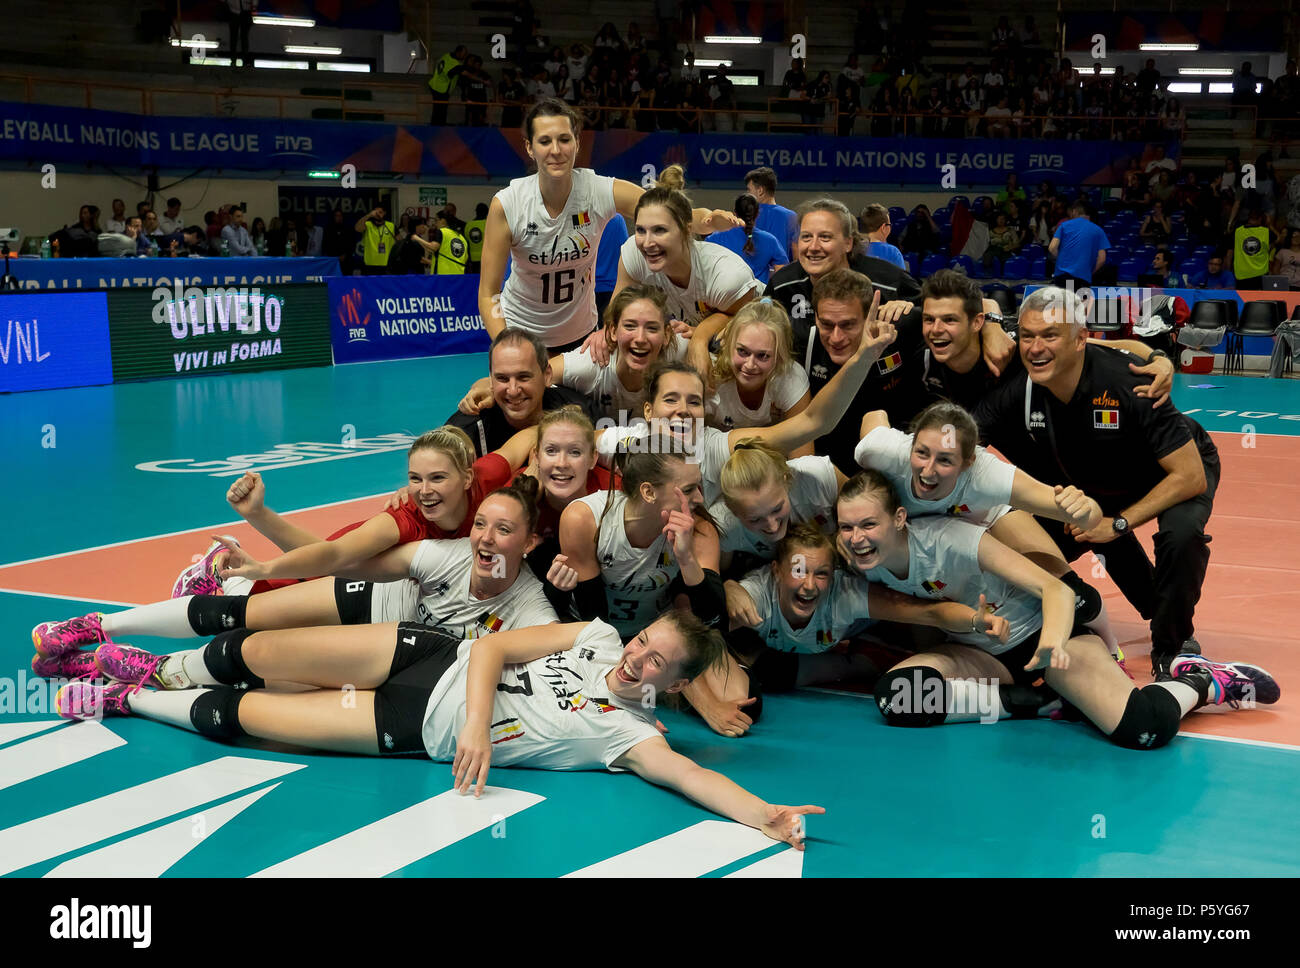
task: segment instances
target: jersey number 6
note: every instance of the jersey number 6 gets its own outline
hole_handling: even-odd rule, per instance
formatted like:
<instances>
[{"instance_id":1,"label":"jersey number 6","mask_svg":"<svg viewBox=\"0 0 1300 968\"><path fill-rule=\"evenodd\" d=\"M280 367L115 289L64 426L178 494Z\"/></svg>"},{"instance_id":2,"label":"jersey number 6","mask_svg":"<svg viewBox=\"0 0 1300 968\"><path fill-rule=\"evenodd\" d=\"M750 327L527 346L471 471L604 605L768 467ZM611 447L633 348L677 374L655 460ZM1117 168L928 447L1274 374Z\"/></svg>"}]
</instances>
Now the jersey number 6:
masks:
<instances>
[{"instance_id":1,"label":"jersey number 6","mask_svg":"<svg viewBox=\"0 0 1300 968\"><path fill-rule=\"evenodd\" d=\"M559 304L571 302L574 297L574 282L576 275L576 269L567 269L551 274L542 274L542 302L550 304Z\"/></svg>"}]
</instances>

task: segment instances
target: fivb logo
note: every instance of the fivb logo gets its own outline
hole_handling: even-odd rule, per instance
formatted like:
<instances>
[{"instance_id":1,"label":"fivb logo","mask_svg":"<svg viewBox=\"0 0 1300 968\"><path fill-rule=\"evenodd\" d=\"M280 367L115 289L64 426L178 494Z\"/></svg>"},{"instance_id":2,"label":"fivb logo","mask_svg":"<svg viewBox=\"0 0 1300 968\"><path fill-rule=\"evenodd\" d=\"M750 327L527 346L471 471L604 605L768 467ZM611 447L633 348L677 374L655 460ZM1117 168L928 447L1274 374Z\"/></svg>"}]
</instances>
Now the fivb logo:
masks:
<instances>
[{"instance_id":1,"label":"fivb logo","mask_svg":"<svg viewBox=\"0 0 1300 968\"><path fill-rule=\"evenodd\" d=\"M148 948L151 944L151 926L152 914L150 905L82 905L75 896L68 905L57 905L51 908L50 938L58 940L130 940L134 948Z\"/></svg>"}]
</instances>

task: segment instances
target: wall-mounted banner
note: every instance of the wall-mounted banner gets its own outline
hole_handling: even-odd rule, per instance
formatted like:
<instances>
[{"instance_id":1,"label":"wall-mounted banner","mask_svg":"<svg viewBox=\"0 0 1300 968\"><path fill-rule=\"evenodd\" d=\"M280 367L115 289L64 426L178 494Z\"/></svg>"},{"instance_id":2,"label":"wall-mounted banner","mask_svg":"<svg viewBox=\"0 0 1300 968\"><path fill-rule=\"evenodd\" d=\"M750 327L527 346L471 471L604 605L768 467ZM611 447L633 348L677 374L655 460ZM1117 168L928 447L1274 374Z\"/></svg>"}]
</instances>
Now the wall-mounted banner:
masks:
<instances>
[{"instance_id":1,"label":"wall-mounted banner","mask_svg":"<svg viewBox=\"0 0 1300 968\"><path fill-rule=\"evenodd\" d=\"M490 341L480 318L477 301L478 276L405 276L341 277L327 281L330 298L330 325L335 363L344 363L466 354L487 351Z\"/></svg>"},{"instance_id":2,"label":"wall-mounted banner","mask_svg":"<svg viewBox=\"0 0 1300 968\"><path fill-rule=\"evenodd\" d=\"M321 284L284 284L265 287L200 287L114 290L107 293L114 380L204 375L331 364L328 328L328 291Z\"/></svg>"},{"instance_id":3,"label":"wall-mounted banner","mask_svg":"<svg viewBox=\"0 0 1300 968\"><path fill-rule=\"evenodd\" d=\"M152 289L158 286L249 286L322 281L325 277L341 275L338 259L333 257L260 258L164 258L11 260L11 271L22 289L51 289L58 290L136 288Z\"/></svg>"},{"instance_id":4,"label":"wall-mounted banner","mask_svg":"<svg viewBox=\"0 0 1300 968\"><path fill-rule=\"evenodd\" d=\"M359 186L352 189L345 189L328 183L316 186L277 186L281 219L289 217L295 218L300 229L304 225L303 219L307 213L313 214L317 226L327 226L331 224L333 210L340 209L344 212L344 224L350 229L356 221L382 203L387 207L391 219L395 196L394 189Z\"/></svg>"},{"instance_id":5,"label":"wall-mounted banner","mask_svg":"<svg viewBox=\"0 0 1300 968\"><path fill-rule=\"evenodd\" d=\"M102 293L38 294L0 294L0 392L101 385L113 382L106 295Z\"/></svg>"},{"instance_id":6,"label":"wall-mounted banner","mask_svg":"<svg viewBox=\"0 0 1300 968\"><path fill-rule=\"evenodd\" d=\"M152 117L114 112L0 102L0 160L83 163L88 157L110 166L180 169L211 168L269 172L332 168L354 163L359 173L391 173L501 181L527 174L528 166L519 131L284 119ZM765 134L680 134L673 132L596 131L585 134L578 164L640 184L647 164L657 171L672 163L683 163L692 182L738 185L748 169L766 165L776 169L783 185L902 185L938 188L949 164L957 185L996 185L1014 170L1024 179L1049 179L1059 184L1119 185L1129 160L1154 155L1154 145L1140 142L967 139L866 138ZM1164 145L1170 158L1180 155L1177 138Z\"/></svg>"}]
</instances>

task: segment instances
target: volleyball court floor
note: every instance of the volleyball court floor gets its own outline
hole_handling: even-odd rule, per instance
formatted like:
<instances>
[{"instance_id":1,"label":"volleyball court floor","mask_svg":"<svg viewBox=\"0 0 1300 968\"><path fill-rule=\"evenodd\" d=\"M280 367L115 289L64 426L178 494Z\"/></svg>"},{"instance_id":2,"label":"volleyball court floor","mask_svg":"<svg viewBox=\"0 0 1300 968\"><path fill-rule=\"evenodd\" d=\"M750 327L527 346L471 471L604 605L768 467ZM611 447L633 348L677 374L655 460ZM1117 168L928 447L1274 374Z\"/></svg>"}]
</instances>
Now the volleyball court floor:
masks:
<instances>
[{"instance_id":1,"label":"volleyball court floor","mask_svg":"<svg viewBox=\"0 0 1300 968\"><path fill-rule=\"evenodd\" d=\"M693 876L897 876L1248 875L1300 873L1293 807L1300 797L1300 382L1218 376L1178 377L1174 400L1212 431L1222 454L1223 476L1211 521L1212 555L1196 632L1207 656L1248 659L1270 669L1283 686L1282 702L1272 708L1188 717L1183 734L1162 751L1117 749L1087 725L1042 721L907 730L887 728L866 696L811 691L767 698L764 719L742 740L723 740L683 713L663 712L672 746L773 802L824 806L808 823L808 850L802 855L632 776L494 768L481 801L450 793L450 766L421 759L391 760L310 753L254 742L229 747L159 723L132 719L66 725L51 712L49 691L29 677L35 623L166 598L176 573L219 532L236 534L258 556L272 547L234 517L224 500L234 455L262 455L284 444L327 444L291 467L263 470L269 503L320 534L373 513L405 476L405 445L382 435L416 434L442 421L484 358L471 356L29 393L0 397L0 441L7 471L0 479L5 515L0 548L0 873L22 876L248 876L252 875L541 876L648 873ZM1104 578L1101 585L1133 669L1142 670L1149 641L1144 623ZM193 642L142 638L131 643L160 652L195 646ZM350 435L363 446L338 447Z\"/></svg>"}]
</instances>

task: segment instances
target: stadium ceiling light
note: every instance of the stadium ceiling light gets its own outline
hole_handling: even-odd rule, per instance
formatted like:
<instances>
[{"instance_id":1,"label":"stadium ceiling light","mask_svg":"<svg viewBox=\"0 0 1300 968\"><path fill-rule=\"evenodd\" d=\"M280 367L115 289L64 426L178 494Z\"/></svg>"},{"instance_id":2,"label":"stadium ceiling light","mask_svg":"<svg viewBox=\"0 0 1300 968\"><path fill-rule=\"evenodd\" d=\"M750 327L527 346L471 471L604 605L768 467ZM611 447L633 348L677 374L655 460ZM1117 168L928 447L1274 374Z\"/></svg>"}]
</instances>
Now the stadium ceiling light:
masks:
<instances>
[{"instance_id":1,"label":"stadium ceiling light","mask_svg":"<svg viewBox=\"0 0 1300 968\"><path fill-rule=\"evenodd\" d=\"M1231 76L1234 69L1225 67L1180 67L1178 70L1179 75L1188 76Z\"/></svg>"},{"instance_id":2,"label":"stadium ceiling light","mask_svg":"<svg viewBox=\"0 0 1300 968\"><path fill-rule=\"evenodd\" d=\"M1140 45L1140 50L1144 51L1159 52L1193 52L1199 50L1199 43L1144 43Z\"/></svg>"},{"instance_id":3,"label":"stadium ceiling light","mask_svg":"<svg viewBox=\"0 0 1300 968\"><path fill-rule=\"evenodd\" d=\"M694 67L717 67L722 66L731 67L733 62L729 59L722 59L700 58L694 61Z\"/></svg>"},{"instance_id":4,"label":"stadium ceiling light","mask_svg":"<svg viewBox=\"0 0 1300 968\"><path fill-rule=\"evenodd\" d=\"M305 61L271 60L264 59L254 59L253 63L255 68L276 69L297 69L306 70L310 69L310 64Z\"/></svg>"},{"instance_id":5,"label":"stadium ceiling light","mask_svg":"<svg viewBox=\"0 0 1300 968\"><path fill-rule=\"evenodd\" d=\"M705 43L714 44L740 44L757 45L762 43L762 37L746 36L709 35L704 38Z\"/></svg>"},{"instance_id":6,"label":"stadium ceiling light","mask_svg":"<svg viewBox=\"0 0 1300 968\"><path fill-rule=\"evenodd\" d=\"M322 71L355 72L371 72L371 66L366 63L344 62L317 62L316 69Z\"/></svg>"},{"instance_id":7,"label":"stadium ceiling light","mask_svg":"<svg viewBox=\"0 0 1300 968\"><path fill-rule=\"evenodd\" d=\"M308 18L254 14L253 23L266 26L314 28L316 23L314 19Z\"/></svg>"},{"instance_id":8,"label":"stadium ceiling light","mask_svg":"<svg viewBox=\"0 0 1300 968\"><path fill-rule=\"evenodd\" d=\"M294 45L288 44L283 46L283 50L288 53L329 56L338 55L342 53L342 48L333 46L305 45Z\"/></svg>"},{"instance_id":9,"label":"stadium ceiling light","mask_svg":"<svg viewBox=\"0 0 1300 968\"><path fill-rule=\"evenodd\" d=\"M210 57L195 55L190 58L189 62L191 65L206 66L223 66L227 67L231 66L231 59L227 57Z\"/></svg>"},{"instance_id":10,"label":"stadium ceiling light","mask_svg":"<svg viewBox=\"0 0 1300 968\"><path fill-rule=\"evenodd\" d=\"M204 49L214 49L219 46L219 42L215 41L203 40L195 38L187 39L172 37L169 44L173 47L181 47L195 49L199 50Z\"/></svg>"},{"instance_id":11,"label":"stadium ceiling light","mask_svg":"<svg viewBox=\"0 0 1300 968\"><path fill-rule=\"evenodd\" d=\"M308 178L327 179L337 179L341 177L341 172L333 170L312 170L307 173Z\"/></svg>"},{"instance_id":12,"label":"stadium ceiling light","mask_svg":"<svg viewBox=\"0 0 1300 968\"><path fill-rule=\"evenodd\" d=\"M1096 75L1094 69L1090 67L1076 67L1075 70L1077 74ZM1115 68L1103 67L1099 73L1103 76L1115 75Z\"/></svg>"},{"instance_id":13,"label":"stadium ceiling light","mask_svg":"<svg viewBox=\"0 0 1300 968\"><path fill-rule=\"evenodd\" d=\"M1171 82L1166 88L1168 92L1176 94L1198 94L1202 93L1202 86L1201 82Z\"/></svg>"},{"instance_id":14,"label":"stadium ceiling light","mask_svg":"<svg viewBox=\"0 0 1300 968\"><path fill-rule=\"evenodd\" d=\"M1231 94L1233 91L1233 84L1230 82L1209 82L1207 92L1211 94Z\"/></svg>"}]
</instances>

